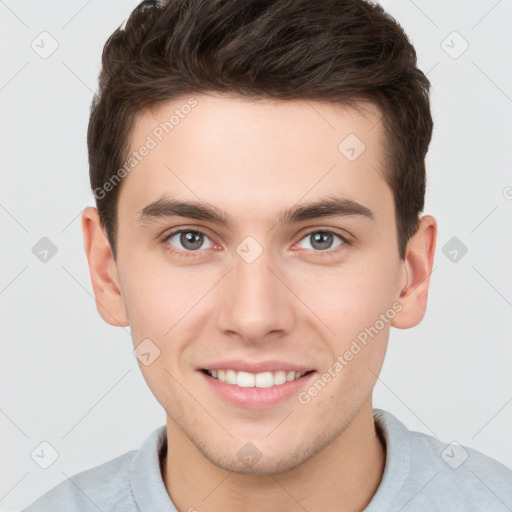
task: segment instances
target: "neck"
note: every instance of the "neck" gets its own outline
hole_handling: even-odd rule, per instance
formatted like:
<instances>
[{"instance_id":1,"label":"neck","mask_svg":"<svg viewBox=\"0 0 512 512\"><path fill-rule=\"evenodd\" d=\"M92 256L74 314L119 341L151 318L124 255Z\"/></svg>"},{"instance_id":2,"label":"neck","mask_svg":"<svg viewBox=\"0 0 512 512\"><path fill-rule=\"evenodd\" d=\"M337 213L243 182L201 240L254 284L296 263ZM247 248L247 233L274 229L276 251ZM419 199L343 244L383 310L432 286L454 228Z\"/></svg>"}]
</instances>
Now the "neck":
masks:
<instances>
[{"instance_id":1,"label":"neck","mask_svg":"<svg viewBox=\"0 0 512 512\"><path fill-rule=\"evenodd\" d=\"M184 512L199 510L209 512L233 512L242 509L248 512L295 511L298 506L310 512L353 512L363 510L371 500L380 483L386 459L385 447L375 427L370 397L347 428L326 447L311 458L292 470L274 475L249 475L230 472L216 466L204 457L172 419L167 418L167 437L168 447L166 456L162 462L162 475L167 491L178 510Z\"/></svg>"}]
</instances>

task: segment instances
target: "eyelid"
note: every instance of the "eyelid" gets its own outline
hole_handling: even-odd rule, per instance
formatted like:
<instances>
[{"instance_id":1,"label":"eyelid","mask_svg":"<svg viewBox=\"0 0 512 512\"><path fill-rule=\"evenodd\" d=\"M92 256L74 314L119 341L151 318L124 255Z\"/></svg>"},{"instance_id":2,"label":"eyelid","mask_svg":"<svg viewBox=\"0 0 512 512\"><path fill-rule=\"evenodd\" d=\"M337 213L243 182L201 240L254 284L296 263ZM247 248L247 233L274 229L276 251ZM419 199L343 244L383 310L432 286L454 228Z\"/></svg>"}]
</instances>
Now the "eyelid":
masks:
<instances>
[{"instance_id":1,"label":"eyelid","mask_svg":"<svg viewBox=\"0 0 512 512\"><path fill-rule=\"evenodd\" d=\"M336 235L341 239L343 243L333 249L328 249L324 251L316 250L307 250L308 252L312 252L320 256L334 255L343 247L352 243L350 238L346 232L337 228L327 227L314 227L305 232L302 233L298 241L294 246L301 242L306 237L314 233L326 233ZM198 228L191 226L182 226L184 227L177 228L164 235L162 239L163 243L171 247L167 242L172 237L179 233L190 231L196 233L201 234L211 240L214 245L218 245L206 231L205 228ZM174 248L168 250L172 253L184 254L186 256L194 256L195 254L204 252L206 250L186 251Z\"/></svg>"},{"instance_id":2,"label":"eyelid","mask_svg":"<svg viewBox=\"0 0 512 512\"><path fill-rule=\"evenodd\" d=\"M351 243L351 236L346 231L339 228L327 227L316 227L309 229L305 228L309 230L302 234L300 240L302 240L306 236L310 235L314 233L327 233L334 234L338 236L346 243ZM323 251L326 252L328 251Z\"/></svg>"},{"instance_id":3,"label":"eyelid","mask_svg":"<svg viewBox=\"0 0 512 512\"><path fill-rule=\"evenodd\" d=\"M199 234L203 235L211 241L214 246L220 246L219 245L204 227L198 228L191 226L184 226L172 230L163 236L161 241L164 243L168 243L168 240L177 234L190 231ZM193 254L194 253L204 252L204 250L190 251L184 251L176 248L173 252L177 252Z\"/></svg>"},{"instance_id":4,"label":"eyelid","mask_svg":"<svg viewBox=\"0 0 512 512\"><path fill-rule=\"evenodd\" d=\"M338 256L339 252L345 249L346 246L352 245L351 239L346 233L346 232L337 228L326 227L324 228L320 227L316 227L309 230L301 235L298 242L294 246L298 245L303 239L315 233L325 233L334 235L339 237L343 242L337 246L333 248L327 249L323 251L319 250L310 249L306 249L307 254L314 254L315 257L325 257L325 258Z\"/></svg>"}]
</instances>

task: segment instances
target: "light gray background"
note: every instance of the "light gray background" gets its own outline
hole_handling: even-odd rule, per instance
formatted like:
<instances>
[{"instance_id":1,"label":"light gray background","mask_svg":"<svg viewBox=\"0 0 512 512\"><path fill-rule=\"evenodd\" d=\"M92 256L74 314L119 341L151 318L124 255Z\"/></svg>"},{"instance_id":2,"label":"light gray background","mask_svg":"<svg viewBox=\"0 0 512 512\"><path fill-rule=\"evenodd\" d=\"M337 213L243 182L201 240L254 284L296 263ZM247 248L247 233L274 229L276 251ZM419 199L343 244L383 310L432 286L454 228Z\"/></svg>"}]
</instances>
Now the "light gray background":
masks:
<instances>
[{"instance_id":1,"label":"light gray background","mask_svg":"<svg viewBox=\"0 0 512 512\"><path fill-rule=\"evenodd\" d=\"M2 336L0 422L1 436L0 511L18 510L67 477L138 447L152 430L165 422L165 415L143 379L135 359L129 329L109 327L96 312L81 233L80 214L84 207L94 204L88 181L86 134L90 102L97 83L103 43L137 4L136 0L8 1L0 2L1 69L0 88L2 157L1 164L0 217L2 229L2 256L0 290ZM404 27L417 49L420 66L431 80L435 132L428 158L428 188L425 212L436 216L440 228L427 314L422 324L408 331L392 330L387 359L375 392L375 405L395 413L409 428L431 434L448 443L455 440L475 448L512 467L512 354L510 330L512 325L512 147L511 0L447 1L437 0L386 0L383 4ZM45 471L31 457L31 453L45 440L56 449L60 457ZM42 47L40 32L47 30L60 46L45 60L30 47L33 40ZM57 246L58 253L44 264L31 251L40 238L47 237ZM454 263L443 252L443 247L456 236L469 250Z\"/></svg>"}]
</instances>

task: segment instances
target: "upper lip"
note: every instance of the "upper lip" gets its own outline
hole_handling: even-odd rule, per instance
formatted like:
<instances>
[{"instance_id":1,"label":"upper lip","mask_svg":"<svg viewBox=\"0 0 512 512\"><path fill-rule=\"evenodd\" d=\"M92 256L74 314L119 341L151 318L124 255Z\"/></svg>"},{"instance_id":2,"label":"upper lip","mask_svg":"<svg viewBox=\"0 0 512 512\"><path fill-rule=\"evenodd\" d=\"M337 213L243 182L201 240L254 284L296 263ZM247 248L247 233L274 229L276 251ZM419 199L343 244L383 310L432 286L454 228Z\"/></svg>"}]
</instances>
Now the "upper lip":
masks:
<instances>
[{"instance_id":1,"label":"upper lip","mask_svg":"<svg viewBox=\"0 0 512 512\"><path fill-rule=\"evenodd\" d=\"M210 370L231 369L238 371L244 371L255 374L268 371L273 372L281 370L288 371L305 372L313 370L310 366L294 363L287 361L270 360L264 361L230 360L226 360L207 364L200 369Z\"/></svg>"}]
</instances>

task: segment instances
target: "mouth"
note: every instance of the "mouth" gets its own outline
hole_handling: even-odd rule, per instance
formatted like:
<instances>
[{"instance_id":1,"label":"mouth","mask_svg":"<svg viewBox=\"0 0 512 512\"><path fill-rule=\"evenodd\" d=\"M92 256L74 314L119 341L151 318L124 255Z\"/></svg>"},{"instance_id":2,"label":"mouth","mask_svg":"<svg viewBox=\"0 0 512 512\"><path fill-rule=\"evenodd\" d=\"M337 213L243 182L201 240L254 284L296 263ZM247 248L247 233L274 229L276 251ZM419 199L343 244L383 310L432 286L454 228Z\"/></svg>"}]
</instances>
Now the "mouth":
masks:
<instances>
[{"instance_id":1,"label":"mouth","mask_svg":"<svg viewBox=\"0 0 512 512\"><path fill-rule=\"evenodd\" d=\"M278 387L290 382L298 380L314 372L316 370L302 371L284 370L270 371L266 371L258 373L254 373L227 368L225 369L201 369L201 371L210 377L226 384L242 388L269 388Z\"/></svg>"}]
</instances>

